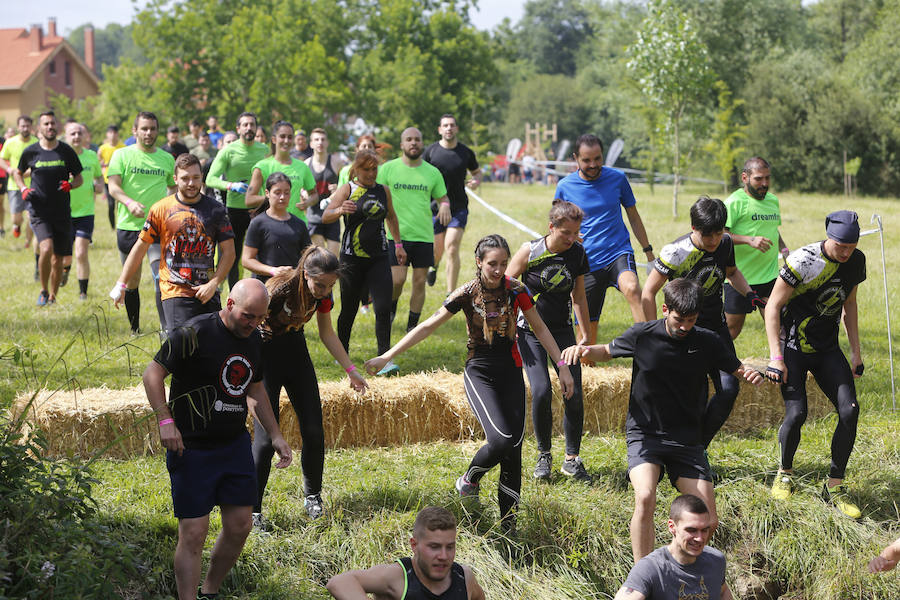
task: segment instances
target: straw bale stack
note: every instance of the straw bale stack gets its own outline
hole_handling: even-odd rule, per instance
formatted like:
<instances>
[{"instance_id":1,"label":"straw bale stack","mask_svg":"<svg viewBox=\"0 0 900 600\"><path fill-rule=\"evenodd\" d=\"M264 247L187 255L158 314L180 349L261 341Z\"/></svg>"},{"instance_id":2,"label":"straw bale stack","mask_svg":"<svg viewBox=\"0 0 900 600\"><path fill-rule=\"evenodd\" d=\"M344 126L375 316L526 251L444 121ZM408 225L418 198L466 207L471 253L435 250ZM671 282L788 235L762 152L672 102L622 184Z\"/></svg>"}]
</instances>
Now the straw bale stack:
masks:
<instances>
[{"instance_id":1,"label":"straw bale stack","mask_svg":"<svg viewBox=\"0 0 900 600\"><path fill-rule=\"evenodd\" d=\"M24 434L29 434L33 427L40 427L48 443L47 450L50 456L74 456L89 457L111 444L103 456L125 458L152 453L160 447L158 429L142 387L114 390L106 388L93 388L75 391L53 392L46 390L39 391L25 416ZM20 415L31 399L31 395L21 395L11 409L15 416Z\"/></svg>"},{"instance_id":2,"label":"straw bale stack","mask_svg":"<svg viewBox=\"0 0 900 600\"><path fill-rule=\"evenodd\" d=\"M442 370L391 378L369 378L370 390L364 397L356 394L345 381L320 382L326 443L327 447L391 446L443 440L453 441L483 437L482 430L465 400L461 375ZM26 423L41 428L47 436L49 454L88 456L113 443L105 455L121 458L151 453L159 449L158 430L141 386L123 390L98 388L62 393L39 392L27 415ZM630 386L630 367L604 366L583 368L583 381L586 433L597 434L624 429ZM778 424L783 416L783 405L778 387L767 384L757 387L743 382L734 410L724 429L733 432L742 432ZM285 393L280 397L280 422L287 441L295 448L302 446L297 419ZM810 417L820 417L832 409L830 403L810 377L808 384ZM554 432L560 435L563 409L554 373ZM31 397L24 394L17 399L12 411L18 415ZM529 393L526 423L530 435L532 430ZM764 363L750 359L751 363L764 368Z\"/></svg>"}]
</instances>

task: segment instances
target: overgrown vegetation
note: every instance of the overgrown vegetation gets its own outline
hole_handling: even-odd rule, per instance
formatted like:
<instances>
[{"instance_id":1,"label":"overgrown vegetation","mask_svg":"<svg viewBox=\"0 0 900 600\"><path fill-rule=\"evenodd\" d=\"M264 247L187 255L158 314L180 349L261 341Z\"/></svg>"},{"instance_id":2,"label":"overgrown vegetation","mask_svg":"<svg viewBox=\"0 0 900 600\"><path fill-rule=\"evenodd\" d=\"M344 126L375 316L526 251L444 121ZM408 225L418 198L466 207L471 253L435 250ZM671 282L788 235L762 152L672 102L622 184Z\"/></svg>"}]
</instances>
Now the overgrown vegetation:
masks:
<instances>
[{"instance_id":1,"label":"overgrown vegetation","mask_svg":"<svg viewBox=\"0 0 900 600\"><path fill-rule=\"evenodd\" d=\"M557 477L551 486L533 484L528 477L536 452L532 438L526 438L520 538L512 547L497 533L496 472L489 475L482 494L483 515L467 515L453 496L452 482L466 466L479 442L333 451L327 454L324 495L329 513L321 522L309 523L303 511L301 470L296 466L273 475L263 509L276 528L270 536L253 534L234 572L225 582L223 598L328 598L321 584L336 571L387 561L409 551L406 542L415 512L426 503L446 504L461 517L459 559L472 564L491 598L610 598L631 565L628 524L634 501L625 474L623 435L588 436L582 455L599 482L589 489ZM818 490L826 473L834 416L806 425L796 463L801 490L787 508L773 503L766 492L778 457L773 429L746 437L722 436L711 447L712 461L725 477L717 492L722 525L713 542L729 555L729 581L736 590L764 584L791 600L895 599L900 596L900 581L892 573L871 577L863 565L881 547L899 535L900 433L891 404L878 236L864 237L859 245L868 256L868 279L860 288L860 327L866 375L857 382L863 413L847 479L865 514L860 523L844 519L819 499ZM39 437L22 446L4 421L0 469L0 532L2 576L0 598L169 598L175 591L171 564L176 536L166 471L160 455L126 461L98 460L87 471L80 462L40 458ZM4 353L0 362L0 398L5 409L13 397L46 381L49 388L134 386L158 341L150 329L156 314L147 276L142 284L143 337L131 338L124 314L110 309L104 295L121 270L110 229L99 218L91 253L91 301L79 305L75 288L63 287L58 305L38 310L33 304L38 289L31 282L32 256L16 249L21 240L0 240L0 293L6 309L0 316ZM780 193L778 180L772 186L782 200L783 235L791 248L822 237L826 212L844 207L857 210L865 227L873 211L885 216L888 277L900 269L900 232L892 201ZM457 317L398 361L403 371L443 367L459 372L463 362L464 321ZM544 231L551 192L546 186L485 185L480 195L535 230ZM667 192L638 185L634 188L651 241L658 247L689 229L686 215L672 223ZM474 203L463 245L462 279L472 274L471 248L479 236L498 231L496 219ZM620 295L610 290L599 337L606 341L627 327L631 316ZM373 319L359 315L352 340L351 357L358 364L375 353ZM761 320L752 314L737 342L739 356L760 356L766 352ZM320 379L339 379L344 374L323 348L312 324L306 334ZM663 517L674 490L663 482L657 516L658 544L667 541ZM439 288L428 288L425 312L434 310L444 298ZM506 226L501 230L514 249L528 237ZM45 561L54 564L54 575L41 582ZM398 319L402 323L408 294L403 294ZM896 307L897 281L891 280L891 298ZM563 440L554 439L557 465ZM712 190L689 187L691 196Z\"/></svg>"}]
</instances>

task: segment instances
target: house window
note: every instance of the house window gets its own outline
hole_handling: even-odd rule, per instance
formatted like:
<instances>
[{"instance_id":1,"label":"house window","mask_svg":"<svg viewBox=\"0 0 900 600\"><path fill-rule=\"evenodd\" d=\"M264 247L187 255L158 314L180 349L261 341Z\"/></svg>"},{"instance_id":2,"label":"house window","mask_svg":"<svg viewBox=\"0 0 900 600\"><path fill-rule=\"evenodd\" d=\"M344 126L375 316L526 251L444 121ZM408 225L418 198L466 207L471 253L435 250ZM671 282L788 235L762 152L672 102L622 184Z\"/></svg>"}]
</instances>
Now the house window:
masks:
<instances>
[{"instance_id":1,"label":"house window","mask_svg":"<svg viewBox=\"0 0 900 600\"><path fill-rule=\"evenodd\" d=\"M64 61L64 69L65 87L71 87L72 83L71 78L71 63L68 61Z\"/></svg>"},{"instance_id":2,"label":"house window","mask_svg":"<svg viewBox=\"0 0 900 600\"><path fill-rule=\"evenodd\" d=\"M55 60L51 60L49 63L49 74L54 77L56 73L56 69Z\"/></svg>"}]
</instances>

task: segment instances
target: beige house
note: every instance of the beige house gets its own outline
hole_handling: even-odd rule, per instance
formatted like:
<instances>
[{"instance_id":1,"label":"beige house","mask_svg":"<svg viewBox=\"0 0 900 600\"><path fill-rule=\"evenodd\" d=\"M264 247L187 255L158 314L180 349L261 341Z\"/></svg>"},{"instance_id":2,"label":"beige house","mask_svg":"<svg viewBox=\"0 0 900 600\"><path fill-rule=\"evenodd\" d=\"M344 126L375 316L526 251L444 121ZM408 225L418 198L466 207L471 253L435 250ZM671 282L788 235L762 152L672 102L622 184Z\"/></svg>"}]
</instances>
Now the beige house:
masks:
<instances>
[{"instance_id":1,"label":"beige house","mask_svg":"<svg viewBox=\"0 0 900 600\"><path fill-rule=\"evenodd\" d=\"M0 29L0 118L13 127L19 115L30 114L36 109L49 106L51 91L76 99L97 95L99 90L99 80L94 71L94 32L90 26L85 28L85 60L78 56L72 46L63 38L57 34L55 18L50 18L46 37L40 25L33 25L29 28Z\"/></svg>"}]
</instances>

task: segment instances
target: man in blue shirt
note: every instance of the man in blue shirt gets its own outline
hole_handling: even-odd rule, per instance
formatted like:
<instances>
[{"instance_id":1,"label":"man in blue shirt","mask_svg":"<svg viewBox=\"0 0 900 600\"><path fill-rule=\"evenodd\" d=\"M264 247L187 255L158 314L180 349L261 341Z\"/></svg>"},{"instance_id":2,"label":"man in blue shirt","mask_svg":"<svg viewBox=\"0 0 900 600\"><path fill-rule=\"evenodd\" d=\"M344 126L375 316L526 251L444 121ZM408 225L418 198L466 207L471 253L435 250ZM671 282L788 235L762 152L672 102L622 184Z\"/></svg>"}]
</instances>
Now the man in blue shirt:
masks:
<instances>
[{"instance_id":1,"label":"man in blue shirt","mask_svg":"<svg viewBox=\"0 0 900 600\"><path fill-rule=\"evenodd\" d=\"M585 289L589 307L590 321L586 334L584 324L579 323L582 339L587 339L589 344L596 343L597 323L603 307L607 287L614 286L624 295L628 302L635 322L645 321L641 305L641 290L629 234L622 217L621 208L625 209L631 228L650 264L656 259L636 206L636 201L626 177L619 171L603 166L603 146L601 140L592 134L584 134L577 139L573 156L579 168L558 183L554 199L569 201L579 206L585 214L580 230L591 271L585 278Z\"/></svg>"}]
</instances>

